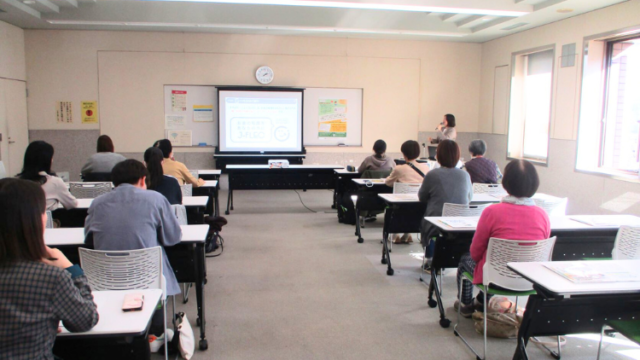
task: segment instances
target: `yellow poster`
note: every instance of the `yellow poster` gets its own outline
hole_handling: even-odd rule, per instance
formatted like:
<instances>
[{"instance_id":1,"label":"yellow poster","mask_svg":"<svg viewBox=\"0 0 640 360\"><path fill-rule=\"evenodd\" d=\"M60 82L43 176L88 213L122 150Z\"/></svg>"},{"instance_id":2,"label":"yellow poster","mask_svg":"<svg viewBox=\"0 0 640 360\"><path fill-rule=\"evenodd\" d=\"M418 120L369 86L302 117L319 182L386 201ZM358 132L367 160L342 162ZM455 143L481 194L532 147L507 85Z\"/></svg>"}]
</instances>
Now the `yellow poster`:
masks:
<instances>
[{"instance_id":1,"label":"yellow poster","mask_svg":"<svg viewBox=\"0 0 640 360\"><path fill-rule=\"evenodd\" d=\"M98 118L97 101L81 101L81 108L82 118L81 120L83 124L95 124L99 123Z\"/></svg>"}]
</instances>

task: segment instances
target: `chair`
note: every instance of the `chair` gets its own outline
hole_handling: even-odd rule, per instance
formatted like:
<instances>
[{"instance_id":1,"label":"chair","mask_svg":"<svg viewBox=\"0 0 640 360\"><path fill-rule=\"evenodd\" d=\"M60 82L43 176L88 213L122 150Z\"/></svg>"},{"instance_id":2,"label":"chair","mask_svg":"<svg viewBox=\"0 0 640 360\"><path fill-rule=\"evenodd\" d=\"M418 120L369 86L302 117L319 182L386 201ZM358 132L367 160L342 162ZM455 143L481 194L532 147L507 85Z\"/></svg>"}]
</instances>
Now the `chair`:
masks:
<instances>
[{"instance_id":1,"label":"chair","mask_svg":"<svg viewBox=\"0 0 640 360\"><path fill-rule=\"evenodd\" d=\"M609 320L605 326L602 327L600 343L599 344L597 356L597 360L601 359L600 358L604 335L606 326L610 326L612 330L621 334L625 337L639 345L640 343L640 320Z\"/></svg>"},{"instance_id":2,"label":"chair","mask_svg":"<svg viewBox=\"0 0 640 360\"><path fill-rule=\"evenodd\" d=\"M533 200L537 206L542 208L549 216L562 216L566 214L566 209L568 198L538 198L534 197Z\"/></svg>"},{"instance_id":3,"label":"chair","mask_svg":"<svg viewBox=\"0 0 640 360\"><path fill-rule=\"evenodd\" d=\"M473 186L473 192L476 194L486 193L489 194L506 194L506 192L501 184L490 184L474 183Z\"/></svg>"},{"instance_id":4,"label":"chair","mask_svg":"<svg viewBox=\"0 0 640 360\"><path fill-rule=\"evenodd\" d=\"M417 194L422 184L420 183L405 183L395 182L393 188L393 193L396 194Z\"/></svg>"},{"instance_id":5,"label":"chair","mask_svg":"<svg viewBox=\"0 0 640 360\"><path fill-rule=\"evenodd\" d=\"M70 182L69 187L70 193L77 198L95 198L103 194L108 193L112 190L112 183L108 182Z\"/></svg>"},{"instance_id":6,"label":"chair","mask_svg":"<svg viewBox=\"0 0 640 360\"><path fill-rule=\"evenodd\" d=\"M362 194L358 200L360 204L360 219L356 219L356 221L361 221L361 227L364 228L364 219L367 217L371 217L385 212L386 203L378 198L376 193L369 196ZM365 170L360 178L365 179L379 179L388 177L392 170Z\"/></svg>"},{"instance_id":7,"label":"chair","mask_svg":"<svg viewBox=\"0 0 640 360\"><path fill-rule=\"evenodd\" d=\"M487 294L510 296L516 296L516 310L517 308L517 297L537 294L530 282L508 268L507 264L511 262L533 262L550 261L556 237L542 240L510 240L494 238L490 238L485 263L483 267L483 284L475 286L482 290L484 295L484 314L487 314ZM484 317L484 327L483 331L484 345L484 352L482 358L457 330L462 304L459 297L457 321L454 327L454 334L459 337L470 350L476 355L477 359L486 359L487 349L487 328L486 317ZM462 295L462 286L465 280L473 282L473 274L464 271L458 295ZM560 351L560 346L558 342L558 355ZM492 286L492 285L500 287L498 289Z\"/></svg>"},{"instance_id":8,"label":"chair","mask_svg":"<svg viewBox=\"0 0 640 360\"><path fill-rule=\"evenodd\" d=\"M171 205L171 206L178 221L179 225L188 225L187 214L186 207L183 205L177 204L175 205Z\"/></svg>"},{"instance_id":9,"label":"chair","mask_svg":"<svg viewBox=\"0 0 640 360\"><path fill-rule=\"evenodd\" d=\"M91 172L93 173L89 173L82 175L81 175L83 182L111 182L111 173L109 172Z\"/></svg>"},{"instance_id":10,"label":"chair","mask_svg":"<svg viewBox=\"0 0 640 360\"><path fill-rule=\"evenodd\" d=\"M612 260L625 260L640 259L640 227L621 226L618 232L614 243L614 247L612 253Z\"/></svg>"},{"instance_id":11,"label":"chair","mask_svg":"<svg viewBox=\"0 0 640 360\"><path fill-rule=\"evenodd\" d=\"M53 218L52 216L52 212L49 210L47 210L46 213L47 217L46 228L54 228Z\"/></svg>"},{"instance_id":12,"label":"chair","mask_svg":"<svg viewBox=\"0 0 640 360\"><path fill-rule=\"evenodd\" d=\"M385 178L389 176L391 172L391 170L365 170L362 175L361 178L366 179L376 179Z\"/></svg>"},{"instance_id":13,"label":"chair","mask_svg":"<svg viewBox=\"0 0 640 360\"><path fill-rule=\"evenodd\" d=\"M168 359L168 347L166 303L166 291L162 265L163 261L161 246L137 250L117 251L103 251L79 248L80 263L84 271L91 289L96 291L107 290L159 289L163 290L162 300L165 311L164 323L165 359ZM175 297L174 299L174 314L175 312Z\"/></svg>"},{"instance_id":14,"label":"chair","mask_svg":"<svg viewBox=\"0 0 640 360\"><path fill-rule=\"evenodd\" d=\"M192 196L193 189L193 185L191 184L185 184L180 186L181 187L182 195L183 197L188 196Z\"/></svg>"}]
</instances>

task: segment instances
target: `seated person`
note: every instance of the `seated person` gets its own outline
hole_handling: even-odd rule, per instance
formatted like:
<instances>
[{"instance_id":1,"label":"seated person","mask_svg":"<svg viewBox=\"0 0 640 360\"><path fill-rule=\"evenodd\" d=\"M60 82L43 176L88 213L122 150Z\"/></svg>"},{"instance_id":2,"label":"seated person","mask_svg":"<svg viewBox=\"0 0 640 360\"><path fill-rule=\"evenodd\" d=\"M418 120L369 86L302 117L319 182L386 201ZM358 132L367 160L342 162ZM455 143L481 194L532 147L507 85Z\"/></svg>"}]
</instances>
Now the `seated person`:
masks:
<instances>
[{"instance_id":1,"label":"seated person","mask_svg":"<svg viewBox=\"0 0 640 360\"><path fill-rule=\"evenodd\" d=\"M452 140L443 140L438 145L436 154L436 158L440 166L428 172L419 191L418 196L421 202L427 203L425 217L442 216L444 203L448 203L468 205L472 198L473 194L473 190L469 175L464 171L456 167L460 157L460 149L456 142ZM433 254L435 243L432 239L438 232L437 227L423 219L421 226L421 242L425 249L425 256L427 260L426 270L430 271L431 262Z\"/></svg>"},{"instance_id":2,"label":"seated person","mask_svg":"<svg viewBox=\"0 0 640 360\"><path fill-rule=\"evenodd\" d=\"M487 147L485 141L478 139L472 141L469 146L469 152L471 153L472 159L466 162L463 167L469 174L472 183L497 184L502 178L502 174L497 164L493 161L484 157Z\"/></svg>"},{"instance_id":3,"label":"seated person","mask_svg":"<svg viewBox=\"0 0 640 360\"><path fill-rule=\"evenodd\" d=\"M386 185L392 187L396 182L405 183L421 183L426 174L429 172L429 166L425 163L418 163L417 159L420 155L420 146L418 142L413 140L408 140L402 144L401 149L406 164L398 165L385 180ZM410 234L404 234L401 238L399 234L394 234L394 243L409 243L413 242L412 238Z\"/></svg>"},{"instance_id":4,"label":"seated person","mask_svg":"<svg viewBox=\"0 0 640 360\"><path fill-rule=\"evenodd\" d=\"M442 123L438 125L437 130L436 128L437 134L436 140L429 136L428 141L432 144L437 144L444 140L451 140L455 141L457 137L457 133L455 127L456 125L455 116L451 114L444 115Z\"/></svg>"},{"instance_id":5,"label":"seated person","mask_svg":"<svg viewBox=\"0 0 640 360\"><path fill-rule=\"evenodd\" d=\"M120 162L126 160L126 158L120 154L114 153L114 146L112 141L108 135L102 135L98 138L97 145L97 153L91 156L85 165L81 168L81 173L83 177L91 173L110 173L115 165Z\"/></svg>"},{"instance_id":6,"label":"seated person","mask_svg":"<svg viewBox=\"0 0 640 360\"><path fill-rule=\"evenodd\" d=\"M204 180L199 178L195 179L186 166L182 163L174 160L173 156L172 145L170 141L165 139L156 142L154 145L158 147L162 152L164 157L163 168L164 174L175 177L178 181L180 185L191 184L196 188L205 184Z\"/></svg>"},{"instance_id":7,"label":"seated person","mask_svg":"<svg viewBox=\"0 0 640 360\"><path fill-rule=\"evenodd\" d=\"M388 158L385 154L387 146L385 140L378 140L374 143L373 150L375 154L369 156L364 159L362 163L358 168L358 172L362 174L365 170L393 170L396 165L393 159Z\"/></svg>"},{"instance_id":8,"label":"seated person","mask_svg":"<svg viewBox=\"0 0 640 360\"><path fill-rule=\"evenodd\" d=\"M54 152L53 146L43 141L34 141L26 148L23 167L21 174L16 175L21 179L34 181L40 184L45 193L47 210L55 210L61 205L67 209L77 208L77 200L69 191L68 187L61 178L55 176L51 169Z\"/></svg>"},{"instance_id":9,"label":"seated person","mask_svg":"<svg viewBox=\"0 0 640 360\"><path fill-rule=\"evenodd\" d=\"M164 175L162 166L164 159L162 151L155 147L151 147L146 150L144 154L144 160L148 171L147 182L147 189L156 191L165 196L171 205L182 205L182 192L179 184L176 178Z\"/></svg>"},{"instance_id":10,"label":"seated person","mask_svg":"<svg viewBox=\"0 0 640 360\"><path fill-rule=\"evenodd\" d=\"M65 328L71 332L84 332L94 327L98 321L98 314L87 279L79 266L71 264L61 251L45 247L44 236L46 220L45 194L41 187L34 182L10 178L0 180L0 359L55 359L52 352L60 320Z\"/></svg>"},{"instance_id":11,"label":"seated person","mask_svg":"<svg viewBox=\"0 0 640 360\"><path fill-rule=\"evenodd\" d=\"M523 160L513 160L506 166L502 185L509 195L502 198L501 203L489 206L481 214L469 252L461 257L457 275L459 290L463 272L473 273L474 279L474 284L483 284L483 267L485 263L488 245L491 237L510 240L542 240L550 237L550 222L548 216L544 210L536 205L532 198L538 189L539 183L539 178L535 168L530 162ZM461 316L470 317L475 310L483 311L483 294L479 293L474 303L473 298L473 285L466 281L462 290L462 303Z\"/></svg>"}]
</instances>

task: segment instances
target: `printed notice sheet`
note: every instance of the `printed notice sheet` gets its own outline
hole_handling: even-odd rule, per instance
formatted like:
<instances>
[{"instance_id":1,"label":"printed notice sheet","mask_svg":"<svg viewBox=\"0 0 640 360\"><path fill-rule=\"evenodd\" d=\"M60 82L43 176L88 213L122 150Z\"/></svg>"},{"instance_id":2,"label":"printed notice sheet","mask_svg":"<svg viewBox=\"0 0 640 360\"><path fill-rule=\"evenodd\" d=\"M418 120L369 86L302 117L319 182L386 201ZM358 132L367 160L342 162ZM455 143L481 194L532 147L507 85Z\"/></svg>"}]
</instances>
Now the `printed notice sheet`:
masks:
<instances>
[{"instance_id":1,"label":"printed notice sheet","mask_svg":"<svg viewBox=\"0 0 640 360\"><path fill-rule=\"evenodd\" d=\"M171 142L173 146L192 146L192 130L167 130L167 137Z\"/></svg>"},{"instance_id":2,"label":"printed notice sheet","mask_svg":"<svg viewBox=\"0 0 640 360\"><path fill-rule=\"evenodd\" d=\"M178 129L182 129L186 124L186 117L182 115L165 115L165 129L170 130Z\"/></svg>"},{"instance_id":3,"label":"printed notice sheet","mask_svg":"<svg viewBox=\"0 0 640 360\"><path fill-rule=\"evenodd\" d=\"M172 111L175 112L182 112L187 111L187 91L181 90L172 90L171 93L171 97Z\"/></svg>"},{"instance_id":4,"label":"printed notice sheet","mask_svg":"<svg viewBox=\"0 0 640 360\"><path fill-rule=\"evenodd\" d=\"M451 218L439 220L442 223L452 228L476 228L478 224L478 218L461 218L457 219Z\"/></svg>"},{"instance_id":5,"label":"printed notice sheet","mask_svg":"<svg viewBox=\"0 0 640 360\"><path fill-rule=\"evenodd\" d=\"M82 112L81 121L84 124L98 124L97 101L81 101L81 108Z\"/></svg>"},{"instance_id":6,"label":"printed notice sheet","mask_svg":"<svg viewBox=\"0 0 640 360\"><path fill-rule=\"evenodd\" d=\"M193 105L193 121L196 122L213 122L214 119L213 114L213 105Z\"/></svg>"},{"instance_id":7,"label":"printed notice sheet","mask_svg":"<svg viewBox=\"0 0 640 360\"><path fill-rule=\"evenodd\" d=\"M57 104L56 111L57 123L72 123L73 121L72 110L72 102L68 101L58 101Z\"/></svg>"},{"instance_id":8,"label":"printed notice sheet","mask_svg":"<svg viewBox=\"0 0 640 360\"><path fill-rule=\"evenodd\" d=\"M318 137L321 138L347 137L347 99L319 99L319 111L318 115L319 122Z\"/></svg>"}]
</instances>

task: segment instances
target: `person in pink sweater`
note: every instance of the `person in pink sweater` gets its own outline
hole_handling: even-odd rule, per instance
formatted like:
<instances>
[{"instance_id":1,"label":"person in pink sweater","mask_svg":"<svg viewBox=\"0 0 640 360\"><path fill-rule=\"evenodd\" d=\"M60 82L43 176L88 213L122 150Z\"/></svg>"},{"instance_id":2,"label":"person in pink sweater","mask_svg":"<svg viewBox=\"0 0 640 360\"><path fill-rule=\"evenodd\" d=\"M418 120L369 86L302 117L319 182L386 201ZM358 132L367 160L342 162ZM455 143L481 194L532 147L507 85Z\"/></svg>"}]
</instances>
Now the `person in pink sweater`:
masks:
<instances>
[{"instance_id":1,"label":"person in pink sweater","mask_svg":"<svg viewBox=\"0 0 640 360\"><path fill-rule=\"evenodd\" d=\"M530 162L523 160L513 160L506 166L502 185L509 195L502 199L501 203L487 207L482 213L470 248L470 252L462 256L457 273L458 287L459 288L463 272L472 272L474 277L473 284L483 284L483 267L486 261L486 256L490 238L497 238L511 240L541 240L549 238L550 232L550 221L545 211L536 205L531 198L536 192L539 186L539 178L535 168ZM476 309L482 311L483 294L479 293L473 302L473 286L468 282L464 282L461 300L462 304L461 315L469 318ZM457 302L455 308L460 305Z\"/></svg>"}]
</instances>

